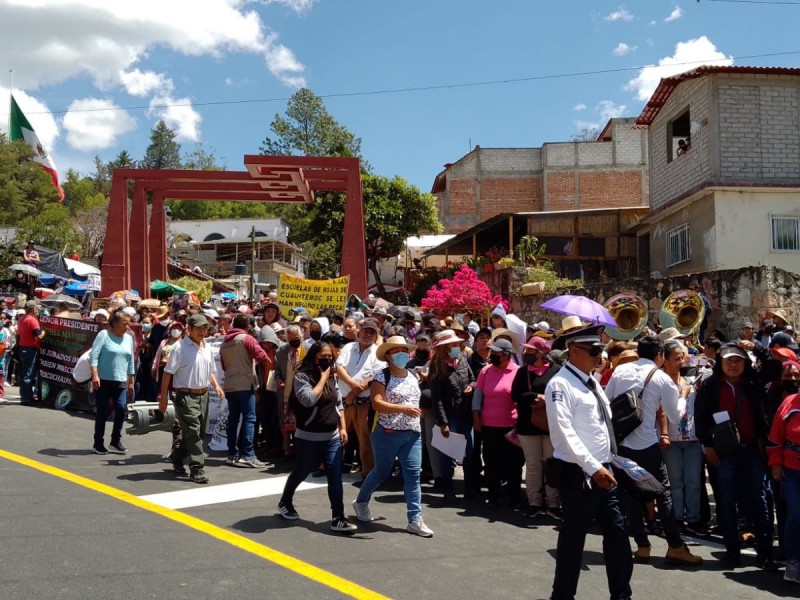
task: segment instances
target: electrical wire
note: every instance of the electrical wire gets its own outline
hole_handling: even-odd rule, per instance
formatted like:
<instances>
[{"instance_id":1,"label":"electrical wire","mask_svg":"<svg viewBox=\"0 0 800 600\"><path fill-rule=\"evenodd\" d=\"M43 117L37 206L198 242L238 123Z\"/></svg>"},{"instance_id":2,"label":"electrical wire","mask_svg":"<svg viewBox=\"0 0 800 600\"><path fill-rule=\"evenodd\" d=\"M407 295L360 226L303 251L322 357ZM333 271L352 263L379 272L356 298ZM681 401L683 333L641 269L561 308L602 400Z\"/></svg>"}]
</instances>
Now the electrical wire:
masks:
<instances>
[{"instance_id":1,"label":"electrical wire","mask_svg":"<svg viewBox=\"0 0 800 600\"><path fill-rule=\"evenodd\" d=\"M776 5L789 5L800 6L800 2L795 1L781 0L706 0L712 2L735 3L755 4ZM697 0L698 3L702 0Z\"/></svg>"},{"instance_id":2,"label":"electrical wire","mask_svg":"<svg viewBox=\"0 0 800 600\"><path fill-rule=\"evenodd\" d=\"M488 86L550 80L637 71L647 68L656 68L657 64L641 66L626 67L543 75L536 75L524 77L412 87L323 94L318 96L323 99L383 95ZM122 107L112 107L51 111L31 111L26 114L50 114L54 115L70 113L105 112L183 107L203 107L288 101L290 97L276 97L274 98L252 99L161 104L156 104ZM705 60L688 61L669 65L672 66L702 65L717 62L732 60L742 60L795 55L800 54L800 50L785 51Z\"/></svg>"}]
</instances>

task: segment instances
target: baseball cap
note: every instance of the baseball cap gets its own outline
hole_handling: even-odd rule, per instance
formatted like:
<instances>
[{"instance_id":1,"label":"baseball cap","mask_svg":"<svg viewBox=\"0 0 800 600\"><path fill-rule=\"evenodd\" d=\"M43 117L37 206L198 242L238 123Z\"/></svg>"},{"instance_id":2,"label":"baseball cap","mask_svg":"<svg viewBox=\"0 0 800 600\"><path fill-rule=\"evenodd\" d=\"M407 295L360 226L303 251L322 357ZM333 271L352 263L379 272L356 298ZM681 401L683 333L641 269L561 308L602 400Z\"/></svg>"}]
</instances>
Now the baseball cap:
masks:
<instances>
[{"instance_id":1,"label":"baseball cap","mask_svg":"<svg viewBox=\"0 0 800 600\"><path fill-rule=\"evenodd\" d=\"M512 343L508 340L500 338L495 340L490 347L490 350L497 352L513 353L513 347Z\"/></svg>"},{"instance_id":2,"label":"baseball cap","mask_svg":"<svg viewBox=\"0 0 800 600\"><path fill-rule=\"evenodd\" d=\"M187 322L189 326L196 327L201 327L206 326L209 324L207 319L204 315L200 314L195 314L188 318Z\"/></svg>"},{"instance_id":3,"label":"baseball cap","mask_svg":"<svg viewBox=\"0 0 800 600\"><path fill-rule=\"evenodd\" d=\"M790 347L794 345L794 341L792 337L788 334L784 332L778 332L773 336L769 346L771 348L778 344L782 345L780 346Z\"/></svg>"},{"instance_id":4,"label":"baseball cap","mask_svg":"<svg viewBox=\"0 0 800 600\"><path fill-rule=\"evenodd\" d=\"M36 308L38 307L38 303L36 301L32 300L28 300L26 303L26 309L31 309Z\"/></svg>"},{"instance_id":5,"label":"baseball cap","mask_svg":"<svg viewBox=\"0 0 800 600\"><path fill-rule=\"evenodd\" d=\"M361 324L361 329L367 328L372 329L376 332L380 331L377 321L373 318L365 318Z\"/></svg>"},{"instance_id":6,"label":"baseball cap","mask_svg":"<svg viewBox=\"0 0 800 600\"><path fill-rule=\"evenodd\" d=\"M746 360L749 358L746 352L736 344L726 344L721 348L719 352L721 359L729 358L733 356L742 358Z\"/></svg>"}]
</instances>

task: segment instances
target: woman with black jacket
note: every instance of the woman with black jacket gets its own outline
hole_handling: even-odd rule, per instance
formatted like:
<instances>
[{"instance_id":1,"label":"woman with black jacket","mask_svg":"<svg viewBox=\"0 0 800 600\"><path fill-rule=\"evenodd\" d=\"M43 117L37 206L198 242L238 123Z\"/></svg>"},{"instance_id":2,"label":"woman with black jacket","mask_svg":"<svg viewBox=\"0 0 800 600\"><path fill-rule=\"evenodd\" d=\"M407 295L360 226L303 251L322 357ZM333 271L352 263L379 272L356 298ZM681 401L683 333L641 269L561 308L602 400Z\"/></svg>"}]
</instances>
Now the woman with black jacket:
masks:
<instances>
[{"instance_id":1,"label":"woman with black jacket","mask_svg":"<svg viewBox=\"0 0 800 600\"><path fill-rule=\"evenodd\" d=\"M524 511L525 516L534 517L543 513L557 519L561 517L558 490L544 484L542 461L553 456L553 448L547 427L547 420L544 393L549 380L560 370L560 366L551 361L548 356L551 346L542 337L533 337L523 347L523 366L517 372L511 388L512 399L516 405L518 414L516 428L520 445L524 453L526 465L526 493L528 506Z\"/></svg>"},{"instance_id":2,"label":"woman with black jacket","mask_svg":"<svg viewBox=\"0 0 800 600\"><path fill-rule=\"evenodd\" d=\"M772 556L772 540L765 480L766 471L765 446L767 435L764 411L765 392L745 350L732 343L721 347L718 360L713 367L712 374L702 382L695 399L695 421L696 435L703 445L707 465L715 473L717 510L720 529L726 549L725 564L730 568L740 565L740 544L738 532L737 503L740 503L748 522L753 523L756 529L757 565L767 570L777 569ZM714 432L719 427L718 422L730 421L737 428L740 444L723 444L720 437L715 445ZM721 413L727 413L727 419L721 419Z\"/></svg>"},{"instance_id":3,"label":"woman with black jacket","mask_svg":"<svg viewBox=\"0 0 800 600\"><path fill-rule=\"evenodd\" d=\"M320 464L324 464L332 515L330 530L340 532L352 532L357 528L344 518L342 473L343 457L342 446L347 443L347 436L342 399L335 377L334 347L326 342L315 342L309 349L294 377L294 386L290 403L296 416L297 428L295 433L296 459L295 467L287 480L277 509L286 520L298 520L299 516L293 505L293 495L297 488Z\"/></svg>"},{"instance_id":4,"label":"woman with black jacket","mask_svg":"<svg viewBox=\"0 0 800 600\"><path fill-rule=\"evenodd\" d=\"M472 421L472 399L475 377L469 364L461 349L462 341L454 331L447 330L438 334L435 340L434 354L431 360L428 376L435 420L445 438L453 432L465 435L467 444L463 465L465 477L465 496L477 491L472 462L473 458ZM445 500L454 500L453 476L455 467L455 459L441 453L442 462L440 469Z\"/></svg>"}]
</instances>

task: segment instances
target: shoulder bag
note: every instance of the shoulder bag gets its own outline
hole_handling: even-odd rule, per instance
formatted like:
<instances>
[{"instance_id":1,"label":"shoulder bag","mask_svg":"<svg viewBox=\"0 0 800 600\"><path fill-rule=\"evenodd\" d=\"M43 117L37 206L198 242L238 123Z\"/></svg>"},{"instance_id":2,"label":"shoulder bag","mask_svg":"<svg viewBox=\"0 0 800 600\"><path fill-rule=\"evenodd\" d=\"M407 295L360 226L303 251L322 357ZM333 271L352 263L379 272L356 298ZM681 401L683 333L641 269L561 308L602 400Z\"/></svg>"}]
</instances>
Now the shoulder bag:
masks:
<instances>
[{"instance_id":1,"label":"shoulder bag","mask_svg":"<svg viewBox=\"0 0 800 600\"><path fill-rule=\"evenodd\" d=\"M658 368L654 367L645 379L642 389L638 394L632 389L618 395L609 401L611 410L611 419L614 429L616 442L620 443L629 435L643 423L644 413L641 402L643 392Z\"/></svg>"}]
</instances>

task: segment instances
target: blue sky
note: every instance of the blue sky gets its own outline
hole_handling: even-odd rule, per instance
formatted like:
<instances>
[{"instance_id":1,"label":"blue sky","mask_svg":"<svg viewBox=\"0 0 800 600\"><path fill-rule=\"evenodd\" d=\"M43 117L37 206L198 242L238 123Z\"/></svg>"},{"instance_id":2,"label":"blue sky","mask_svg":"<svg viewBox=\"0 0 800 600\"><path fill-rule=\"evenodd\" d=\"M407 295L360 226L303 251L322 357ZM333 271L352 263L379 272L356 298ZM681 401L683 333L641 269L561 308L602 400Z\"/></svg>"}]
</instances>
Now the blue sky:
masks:
<instances>
[{"instance_id":1,"label":"blue sky","mask_svg":"<svg viewBox=\"0 0 800 600\"><path fill-rule=\"evenodd\" d=\"M378 174L403 176L427 192L444 163L456 161L476 144L486 147L529 147L568 139L583 126L603 125L609 116L637 116L660 77L693 68L685 62L721 59L712 64L800 66L800 42L795 42L800 6L714 1L646 1L424 0L140 0L131 3L102 0L0 0L0 128L6 128L8 69L13 67L15 95L38 133L46 140L62 175L70 167L89 174L95 153L107 161L123 149L141 159L153 125L161 116L179 132L185 151L200 143L231 169L242 169L242 155L257 152L275 113L283 113L287 98L302 84L324 97L329 112L363 140L363 152ZM619 72L474 86L343 96L334 95L540 77L627 68ZM237 102L265 99L276 101L201 106L208 102ZM795 51L799 53L757 58L738 57ZM120 109L87 112L86 107Z\"/></svg>"}]
</instances>

